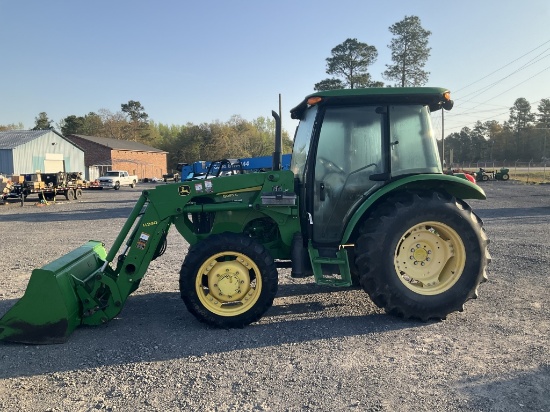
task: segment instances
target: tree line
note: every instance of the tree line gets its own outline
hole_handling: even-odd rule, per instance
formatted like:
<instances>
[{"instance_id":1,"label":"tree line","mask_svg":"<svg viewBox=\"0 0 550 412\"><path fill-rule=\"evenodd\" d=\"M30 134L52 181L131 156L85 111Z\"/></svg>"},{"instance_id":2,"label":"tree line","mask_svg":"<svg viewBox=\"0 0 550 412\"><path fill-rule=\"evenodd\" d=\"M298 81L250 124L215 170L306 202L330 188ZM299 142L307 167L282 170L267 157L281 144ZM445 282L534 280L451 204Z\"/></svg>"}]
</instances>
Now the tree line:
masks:
<instances>
[{"instance_id":1,"label":"tree line","mask_svg":"<svg viewBox=\"0 0 550 412\"><path fill-rule=\"evenodd\" d=\"M550 99L541 99L537 107L537 111L533 113L531 105L525 98L518 98L510 109L509 119L501 123L494 120L483 122L477 121L472 128L464 127L458 132L447 135L444 142L445 158L450 160L452 151L453 163L488 161L527 161L544 162L550 159Z\"/></svg>"},{"instance_id":2,"label":"tree line","mask_svg":"<svg viewBox=\"0 0 550 412\"><path fill-rule=\"evenodd\" d=\"M274 148L275 125L273 119L260 117L251 121L246 120L237 115L225 122L219 121L199 124L171 125L151 121L140 102L131 101L121 105L121 111L114 113L102 108L98 113L91 112L83 116L70 115L60 121L56 127L64 135L77 134L112 138L139 142L168 152L168 169L175 169L177 164L181 162L191 163L200 160L213 160L225 158L239 158L271 155ZM477 121L473 127L463 127L460 131L446 135L444 145L445 159L454 163L489 161L528 161L533 160L537 162L550 160L550 99L541 99L535 112L526 98L518 98L510 109L509 119L501 123L495 120ZM49 119L46 113L42 112L35 119L33 130L54 129L53 121ZM291 153L293 143L287 132L283 131L283 153ZM0 130L23 130L23 124L0 125ZM440 151L443 142L439 141Z\"/></svg>"},{"instance_id":3,"label":"tree line","mask_svg":"<svg viewBox=\"0 0 550 412\"><path fill-rule=\"evenodd\" d=\"M71 134L104 137L137 142L168 152L168 168L175 170L178 162L192 163L199 160L211 161L227 158L241 158L271 155L274 150L275 121L271 118L259 117L250 122L237 115L225 122L218 121L209 123L177 125L169 125L152 121L139 101L130 101L121 105L121 110L114 113L106 109L100 109L97 113L91 112L83 116L71 115L64 118L54 128L54 121L48 118L47 112L41 112L35 119L35 125L32 130L60 130L62 135L67 136ZM283 130L283 153L291 153L293 143L287 132ZM0 130L16 130L23 129L23 124L12 124L4 126L0 125Z\"/></svg>"}]
</instances>

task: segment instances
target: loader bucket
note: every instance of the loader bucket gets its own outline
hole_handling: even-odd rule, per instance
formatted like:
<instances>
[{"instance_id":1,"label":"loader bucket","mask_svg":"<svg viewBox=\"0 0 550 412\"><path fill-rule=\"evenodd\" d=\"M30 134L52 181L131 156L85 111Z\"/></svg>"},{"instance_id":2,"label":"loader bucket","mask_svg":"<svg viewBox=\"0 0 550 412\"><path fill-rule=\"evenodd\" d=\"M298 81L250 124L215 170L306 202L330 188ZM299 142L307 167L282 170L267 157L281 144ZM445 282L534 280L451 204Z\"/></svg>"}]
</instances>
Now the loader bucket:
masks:
<instances>
[{"instance_id":1,"label":"loader bucket","mask_svg":"<svg viewBox=\"0 0 550 412\"><path fill-rule=\"evenodd\" d=\"M100 269L105 260L106 252L101 242L89 241L89 242L39 269L33 270L26 290L23 297L0 319L0 340L33 344L39 344L64 343L77 326L81 324L82 314L82 303L76 291L76 283L88 278Z\"/></svg>"}]
</instances>

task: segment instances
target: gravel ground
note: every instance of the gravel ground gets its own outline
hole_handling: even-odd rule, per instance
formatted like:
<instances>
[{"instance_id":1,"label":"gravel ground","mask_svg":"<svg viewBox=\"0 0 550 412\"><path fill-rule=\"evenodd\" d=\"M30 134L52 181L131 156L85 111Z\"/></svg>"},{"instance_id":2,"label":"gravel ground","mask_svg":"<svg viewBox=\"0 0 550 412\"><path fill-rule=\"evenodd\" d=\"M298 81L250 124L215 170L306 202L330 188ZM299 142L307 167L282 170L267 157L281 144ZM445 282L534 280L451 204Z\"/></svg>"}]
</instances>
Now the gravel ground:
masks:
<instances>
[{"instance_id":1,"label":"gravel ground","mask_svg":"<svg viewBox=\"0 0 550 412\"><path fill-rule=\"evenodd\" d=\"M42 346L0 343L0 410L43 411L309 411L550 411L550 359L549 350L550 310L548 305L550 246L550 185L524 185L512 182L483 182L489 200L469 202L483 219L492 242L489 281L480 288L480 299L468 302L464 312L450 315L446 321L427 323L400 320L384 314L371 303L365 293L357 289L334 289L314 285L310 279L291 279L288 270L280 270L280 288L273 306L260 321L241 330L218 330L204 326L188 313L178 293L178 273L188 245L174 230L168 235L168 252L152 264L139 289L130 298L119 317L100 327L79 327L66 344ZM81 201L37 206L31 200L23 207L13 204L0 206L0 268L0 316L23 295L31 272L91 239L104 241L109 249L144 185L133 189L123 188L119 191L86 191Z\"/></svg>"}]
</instances>

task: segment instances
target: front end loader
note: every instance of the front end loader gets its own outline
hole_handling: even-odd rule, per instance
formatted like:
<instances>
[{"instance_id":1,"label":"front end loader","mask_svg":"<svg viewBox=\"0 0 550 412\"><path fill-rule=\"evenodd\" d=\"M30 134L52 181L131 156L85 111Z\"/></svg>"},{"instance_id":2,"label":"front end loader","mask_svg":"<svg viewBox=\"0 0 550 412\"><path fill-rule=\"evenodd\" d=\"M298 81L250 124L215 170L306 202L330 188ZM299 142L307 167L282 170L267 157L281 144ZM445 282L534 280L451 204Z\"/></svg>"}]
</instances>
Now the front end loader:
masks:
<instances>
[{"instance_id":1,"label":"front end loader","mask_svg":"<svg viewBox=\"0 0 550 412\"><path fill-rule=\"evenodd\" d=\"M335 286L360 285L376 304L397 317L424 319L444 319L449 313L462 310L464 302L477 296L477 286L486 279L486 267L489 262L488 241L481 222L464 199L485 199L483 189L467 180L443 174L430 119L430 112L453 107L448 90L440 88L376 88L320 92L306 97L290 114L300 121L295 137L290 170L282 170L280 116L274 112L277 128L272 170L174 183L144 190L108 253L101 242L92 241L32 273L25 295L0 319L0 340L36 344L63 343L79 325L99 325L116 317L144 277L150 262L165 253L168 230L175 228L191 245L181 267L179 282L181 297L189 311L201 322L221 328L242 327L260 319L273 303L278 283L278 267L291 267L291 277L313 277L316 283Z\"/></svg>"},{"instance_id":2,"label":"front end loader","mask_svg":"<svg viewBox=\"0 0 550 412\"><path fill-rule=\"evenodd\" d=\"M283 177L274 172L222 177L207 181L199 180L181 184L170 184L143 191L128 219L108 253L101 242L92 241L40 269L33 271L24 295L0 320L0 340L30 343L63 343L79 324L98 325L104 323L118 315L129 295L138 288L150 262L165 252L167 231L173 226L192 244L188 258L194 257L203 241L238 233L237 239L228 240L223 246L238 249L243 240L242 253L235 252L237 257L234 262L230 252L221 253L220 264L209 261L209 271L216 270L223 276L216 284L218 304L211 305L239 307L249 300L267 299L270 305L274 297L270 289L276 289L276 269L271 283L255 274L265 267L255 258L246 258L252 243L247 241L255 234L270 238L269 244L261 247L260 255L265 259L270 255L269 250L284 258L285 242L290 244L293 232L299 229L297 217L290 206L279 206L280 200L264 205L259 192L267 185L277 184L281 188L292 189L293 181L290 175ZM276 237L272 236L274 219L286 227ZM240 326L249 323L247 316L241 316ZM233 282L240 284L238 292L231 289ZM230 313L243 312L248 310L231 308ZM210 220L215 214L218 221L214 226ZM185 259L188 266L193 259ZM209 296L203 299L209 303Z\"/></svg>"}]
</instances>

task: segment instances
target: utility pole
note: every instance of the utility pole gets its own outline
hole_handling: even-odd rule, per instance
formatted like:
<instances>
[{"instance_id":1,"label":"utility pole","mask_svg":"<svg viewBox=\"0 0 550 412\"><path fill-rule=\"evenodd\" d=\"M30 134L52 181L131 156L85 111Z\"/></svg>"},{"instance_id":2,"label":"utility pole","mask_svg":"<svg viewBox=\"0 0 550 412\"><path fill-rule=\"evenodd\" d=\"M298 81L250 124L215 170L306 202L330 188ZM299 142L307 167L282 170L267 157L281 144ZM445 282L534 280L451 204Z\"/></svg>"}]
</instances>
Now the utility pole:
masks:
<instances>
[{"instance_id":1,"label":"utility pole","mask_svg":"<svg viewBox=\"0 0 550 412\"><path fill-rule=\"evenodd\" d=\"M539 130L545 130L543 147L542 156L545 160L546 158L546 152L548 132L550 129L549 127L543 127L541 128L534 128L532 129Z\"/></svg>"},{"instance_id":2,"label":"utility pole","mask_svg":"<svg viewBox=\"0 0 550 412\"><path fill-rule=\"evenodd\" d=\"M546 128L545 131L544 139L543 150L543 157L545 160L546 163L546 145L548 133L548 131L550 128Z\"/></svg>"},{"instance_id":3,"label":"utility pole","mask_svg":"<svg viewBox=\"0 0 550 412\"><path fill-rule=\"evenodd\" d=\"M548 132L549 128L546 128L544 139L543 152L543 156L545 159L546 162L546 144Z\"/></svg>"}]
</instances>

